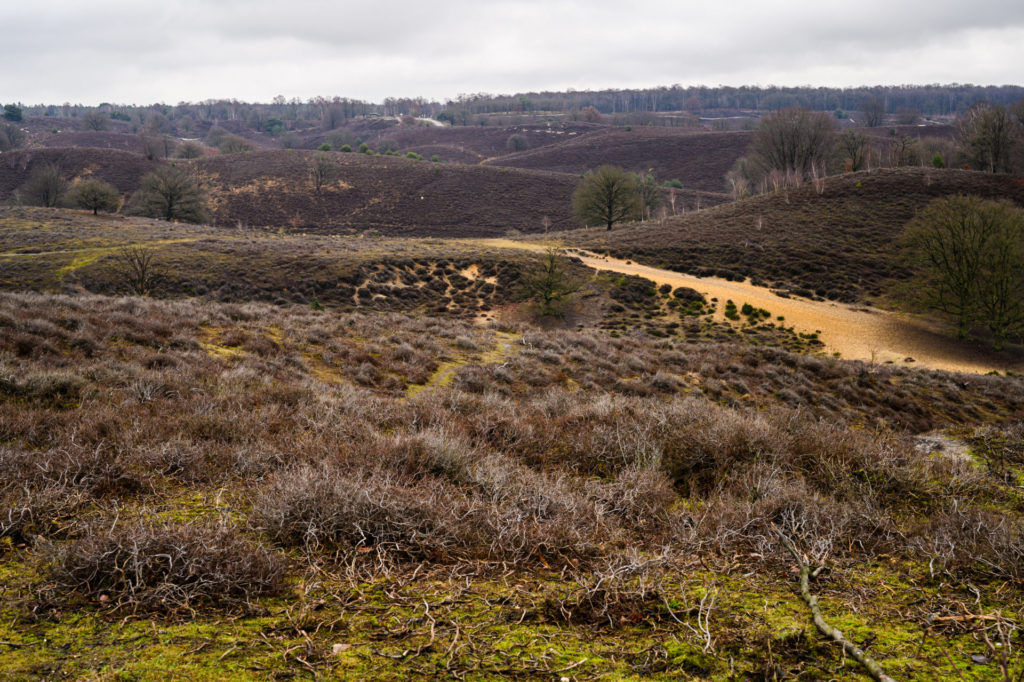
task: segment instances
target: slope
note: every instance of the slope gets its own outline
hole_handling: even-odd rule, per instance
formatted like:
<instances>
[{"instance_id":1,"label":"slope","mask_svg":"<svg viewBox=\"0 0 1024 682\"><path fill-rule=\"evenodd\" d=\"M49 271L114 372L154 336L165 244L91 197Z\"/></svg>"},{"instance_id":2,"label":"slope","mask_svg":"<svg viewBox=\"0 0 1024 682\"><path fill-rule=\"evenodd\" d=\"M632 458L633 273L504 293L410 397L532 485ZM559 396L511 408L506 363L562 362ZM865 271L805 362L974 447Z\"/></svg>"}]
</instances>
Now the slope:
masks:
<instances>
[{"instance_id":1,"label":"slope","mask_svg":"<svg viewBox=\"0 0 1024 682\"><path fill-rule=\"evenodd\" d=\"M863 172L828 178L817 188L813 183L779 193L754 197L663 221L628 225L610 232L580 231L564 235L569 244L686 273L730 279L751 278L754 283L808 297L848 302L868 301L881 295L890 283L908 275L894 244L906 223L933 198L959 193L1009 199L1024 206L1024 178L957 170L904 168Z\"/></svg>"}]
</instances>

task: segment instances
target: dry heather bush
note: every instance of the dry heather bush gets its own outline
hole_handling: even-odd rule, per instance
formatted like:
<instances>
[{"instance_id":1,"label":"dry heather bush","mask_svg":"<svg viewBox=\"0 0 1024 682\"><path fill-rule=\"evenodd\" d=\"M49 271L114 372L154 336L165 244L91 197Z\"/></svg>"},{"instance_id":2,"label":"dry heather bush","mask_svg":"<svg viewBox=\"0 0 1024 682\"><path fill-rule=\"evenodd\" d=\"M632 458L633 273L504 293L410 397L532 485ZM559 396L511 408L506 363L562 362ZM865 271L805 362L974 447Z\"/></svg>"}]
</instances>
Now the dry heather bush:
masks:
<instances>
[{"instance_id":1,"label":"dry heather bush","mask_svg":"<svg viewBox=\"0 0 1024 682\"><path fill-rule=\"evenodd\" d=\"M149 489L147 475L131 470L128 464L107 448L90 448L72 447L39 451L27 451L0 447L0 470L3 474L0 486L0 537L10 537L15 543L30 543L38 536L51 537L63 534L70 520L92 500L137 495Z\"/></svg>"},{"instance_id":2,"label":"dry heather bush","mask_svg":"<svg viewBox=\"0 0 1024 682\"><path fill-rule=\"evenodd\" d=\"M611 515L623 529L630 533L635 539L647 545L673 544L684 542L689 530L685 518L672 509L679 498L667 479L660 471L628 469L609 482L588 481L587 488L591 495L601 506L603 513Z\"/></svg>"},{"instance_id":3,"label":"dry heather bush","mask_svg":"<svg viewBox=\"0 0 1024 682\"><path fill-rule=\"evenodd\" d=\"M824 562L832 555L842 555L852 552L873 554L891 547L891 542L898 529L887 513L865 501L865 505L856 505L811 491L803 482L786 478L768 467L759 467L747 476L757 480L748 496L738 491L711 496L695 507L695 548L720 554L747 552L752 559L788 561L782 552L772 524L800 544L815 562Z\"/></svg>"},{"instance_id":4,"label":"dry heather bush","mask_svg":"<svg viewBox=\"0 0 1024 682\"><path fill-rule=\"evenodd\" d=\"M1024 578L1024 524L1021 520L1002 513L974 508L967 499L954 498L940 511L930 517L908 544L929 558L932 571L936 566L959 577L981 579L1000 579L1018 582Z\"/></svg>"},{"instance_id":5,"label":"dry heather bush","mask_svg":"<svg viewBox=\"0 0 1024 682\"><path fill-rule=\"evenodd\" d=\"M572 577L577 586L561 593L549 594L545 601L545 611L556 621L581 624L599 624L615 627L635 625L643 620L662 617L662 605L671 566L670 558L666 553L647 557L634 549L608 558L599 565L584 573L573 572Z\"/></svg>"},{"instance_id":6,"label":"dry heather bush","mask_svg":"<svg viewBox=\"0 0 1024 682\"><path fill-rule=\"evenodd\" d=\"M471 511L454 488L437 483L421 482L414 486L406 486L384 477L366 472L347 473L329 465L302 465L274 474L252 502L256 523L275 541L288 546L299 546L311 550L334 547L342 549L372 548L402 558L427 558L437 560L461 556L474 542L475 527L467 518Z\"/></svg>"},{"instance_id":7,"label":"dry heather bush","mask_svg":"<svg viewBox=\"0 0 1024 682\"><path fill-rule=\"evenodd\" d=\"M40 553L40 561L55 593L73 592L91 600L110 601L112 606L133 611L171 612L203 605L246 605L256 597L280 591L286 568L285 560L240 535L237 529L223 522L189 522L146 520L118 523L116 519L106 518L80 528L75 539L60 545L47 545Z\"/></svg>"}]
</instances>

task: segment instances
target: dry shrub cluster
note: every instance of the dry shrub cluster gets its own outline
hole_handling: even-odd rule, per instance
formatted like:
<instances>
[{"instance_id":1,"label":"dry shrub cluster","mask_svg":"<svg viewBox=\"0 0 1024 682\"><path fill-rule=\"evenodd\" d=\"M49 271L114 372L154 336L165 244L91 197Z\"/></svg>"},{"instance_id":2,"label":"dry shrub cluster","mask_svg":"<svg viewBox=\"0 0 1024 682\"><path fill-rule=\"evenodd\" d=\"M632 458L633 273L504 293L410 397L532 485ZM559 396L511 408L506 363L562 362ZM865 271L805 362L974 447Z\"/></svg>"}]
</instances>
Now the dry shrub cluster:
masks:
<instances>
[{"instance_id":1,"label":"dry shrub cluster","mask_svg":"<svg viewBox=\"0 0 1024 682\"><path fill-rule=\"evenodd\" d=\"M66 585L121 594L127 601L179 605L205 600L212 578L176 594L183 577L153 571L143 582L109 582L124 566L151 567L172 544L201 562L231 562L208 555L227 530L127 518L89 536L72 522L121 499L134 509L183 489L222 490L238 501L247 524L274 542L315 560L372 553L392 561L487 562L578 570L581 586L607 568L625 586L639 576L606 566L609 559L635 550L669 558L705 554L785 562L771 524L785 531L813 556L857 559L881 553L933 558L936 569L983 578L1019 574L1021 533L1014 483L1021 467L1022 379L878 368L762 348L574 332L480 329L459 321L392 315L326 315L307 308L27 295L0 295L0 463L3 467L1 531L16 543L68 552ZM957 422L970 426L990 421L993 415L1018 419L971 432L983 461L999 461L1002 473L962 458L919 453L901 428ZM406 396L409 385L426 381L441 361L462 361L451 383ZM239 600L262 589L240 576L243 591L219 590ZM60 377L68 388L47 388L41 377ZM132 534L146 540L133 555ZM18 352L18 334L30 351Z\"/></svg>"},{"instance_id":2,"label":"dry shrub cluster","mask_svg":"<svg viewBox=\"0 0 1024 682\"><path fill-rule=\"evenodd\" d=\"M223 522L186 522L143 519L119 523L117 518L103 518L77 528L75 537L68 542L43 546L40 558L57 591L71 591L110 606L135 610L172 612L207 605L245 605L261 595L274 593L282 587L287 564L282 558L240 535L237 528Z\"/></svg>"}]
</instances>

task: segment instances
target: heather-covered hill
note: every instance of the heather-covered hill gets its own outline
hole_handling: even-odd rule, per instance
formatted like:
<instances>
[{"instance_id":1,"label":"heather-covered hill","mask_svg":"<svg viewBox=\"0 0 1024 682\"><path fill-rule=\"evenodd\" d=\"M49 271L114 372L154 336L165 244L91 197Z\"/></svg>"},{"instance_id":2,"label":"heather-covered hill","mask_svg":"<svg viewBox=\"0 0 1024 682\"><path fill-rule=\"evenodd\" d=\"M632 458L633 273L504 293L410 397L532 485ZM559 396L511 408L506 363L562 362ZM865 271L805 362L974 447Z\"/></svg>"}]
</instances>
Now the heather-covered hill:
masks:
<instances>
[{"instance_id":1,"label":"heather-covered hill","mask_svg":"<svg viewBox=\"0 0 1024 682\"><path fill-rule=\"evenodd\" d=\"M546 229L571 229L575 224L570 212L570 199L579 178L559 173L438 163L389 156L379 157L354 153L328 153L325 158L332 164L333 179L316 193L310 174L318 152L296 150L275 150L219 155L191 161L150 161L137 154L118 150L74 147L23 150L0 155L0 202L6 199L29 179L34 169L41 164L55 163L70 181L92 176L110 183L126 196L138 188L142 176L166 162L195 170L206 195L212 222L217 225L267 227L323 233L376 231L389 236L427 236L470 237L501 236L512 231L537 232Z\"/></svg>"},{"instance_id":2,"label":"heather-covered hill","mask_svg":"<svg viewBox=\"0 0 1024 682\"><path fill-rule=\"evenodd\" d=\"M749 277L755 282L804 296L844 301L867 301L882 294L889 283L908 274L893 245L906 223L932 199L953 194L971 194L994 199L1009 199L1024 206L1024 178L968 171L905 168L879 170L829 177L819 185L809 182L800 187L750 198L656 222L625 225L610 232L580 232L565 236L568 243L649 264L698 275L715 275L731 279Z\"/></svg>"},{"instance_id":3,"label":"heather-covered hill","mask_svg":"<svg viewBox=\"0 0 1024 682\"><path fill-rule=\"evenodd\" d=\"M329 233L373 230L389 236L437 236L454 237L501 236L512 230L527 232L542 231L545 216L553 229L571 228L570 200L578 179L566 174L498 168L462 166L394 157L375 157L354 153L330 153L326 158L336 166L336 178L316 193L309 174L318 154L309 151L279 150L203 158L195 162L209 194L212 221L221 225L267 226L321 233Z\"/></svg>"},{"instance_id":4,"label":"heather-covered hill","mask_svg":"<svg viewBox=\"0 0 1024 682\"><path fill-rule=\"evenodd\" d=\"M392 142L397 144L396 151L412 151L428 156L437 153L442 160L459 161L465 163L478 163L506 155L517 148L526 149L546 148L600 130L605 126L576 122L548 122L508 126L432 126L428 125L391 127L362 137L373 149L380 149Z\"/></svg>"},{"instance_id":5,"label":"heather-covered hill","mask_svg":"<svg viewBox=\"0 0 1024 682\"><path fill-rule=\"evenodd\" d=\"M148 160L138 154L118 149L103 149L83 147L48 147L8 152L0 155L0 202L4 201L17 189L26 182L37 166L55 163L69 180L87 177L97 178L113 185L122 193L128 194L138 188L141 177L155 168L162 162ZM117 134L98 133L103 136Z\"/></svg>"},{"instance_id":6,"label":"heather-covered hill","mask_svg":"<svg viewBox=\"0 0 1024 682\"><path fill-rule=\"evenodd\" d=\"M606 127L556 144L490 159L486 163L493 165L552 170L578 174L605 164L617 165L634 172L653 174L659 182L675 179L681 180L684 189L718 193L724 192L724 175L746 151L753 135L748 132L709 132L657 127L610 128Z\"/></svg>"},{"instance_id":7,"label":"heather-covered hill","mask_svg":"<svg viewBox=\"0 0 1024 682\"><path fill-rule=\"evenodd\" d=\"M72 131L54 134L46 136L41 139L42 146L49 147L78 147L122 150L139 154L145 154L145 142L143 138L136 134L120 132L100 131Z\"/></svg>"}]
</instances>

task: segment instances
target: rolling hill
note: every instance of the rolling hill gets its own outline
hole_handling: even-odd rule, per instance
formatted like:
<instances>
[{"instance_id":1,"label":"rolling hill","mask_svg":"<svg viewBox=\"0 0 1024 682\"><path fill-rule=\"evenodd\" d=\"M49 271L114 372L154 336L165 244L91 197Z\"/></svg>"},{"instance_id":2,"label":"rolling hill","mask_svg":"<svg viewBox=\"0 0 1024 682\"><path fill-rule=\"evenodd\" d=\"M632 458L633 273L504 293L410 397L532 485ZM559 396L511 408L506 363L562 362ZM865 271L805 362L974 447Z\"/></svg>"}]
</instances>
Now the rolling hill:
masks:
<instances>
[{"instance_id":1,"label":"rolling hill","mask_svg":"<svg viewBox=\"0 0 1024 682\"><path fill-rule=\"evenodd\" d=\"M335 179L316 193L309 175L316 152L293 150L268 150L172 162L196 170L206 192L213 223L224 226L253 226L322 233L376 231L389 236L429 236L470 237L501 236L514 231L543 232L546 217L551 229L571 229L570 199L579 178L561 173L437 163L388 156L378 157L353 153L331 153L328 158L336 167ZM166 161L150 161L128 151L75 147L34 149L8 153L0 157L0 202L25 183L38 164L57 163L68 178L96 177L112 184L126 197L139 187L140 177Z\"/></svg>"},{"instance_id":2,"label":"rolling hill","mask_svg":"<svg viewBox=\"0 0 1024 682\"><path fill-rule=\"evenodd\" d=\"M729 279L750 277L754 282L803 296L848 302L868 301L883 294L888 284L908 274L893 245L908 221L932 199L952 194L975 194L986 198L1009 199L1024 206L1024 178L968 171L903 168L860 172L827 178L818 189L813 182L774 194L758 196L667 219L626 225L609 232L579 231L565 236L566 241L578 246L690 274L715 275Z\"/></svg>"},{"instance_id":3,"label":"rolling hill","mask_svg":"<svg viewBox=\"0 0 1024 682\"><path fill-rule=\"evenodd\" d=\"M205 158L196 161L196 168L205 176L214 222L221 225L266 226L321 233L374 230L389 236L444 236L449 237L500 236L512 231L541 232L545 215L555 230L573 226L569 200L578 180L575 176L548 172L455 165L393 157L375 157L353 153L332 153L328 158L337 165L337 179L316 195L308 176L315 152L280 150Z\"/></svg>"},{"instance_id":4,"label":"rolling hill","mask_svg":"<svg viewBox=\"0 0 1024 682\"><path fill-rule=\"evenodd\" d=\"M653 174L659 182L676 179L681 181L685 189L717 193L724 192L724 176L738 158L744 154L751 140L750 132L707 132L673 128L635 127L631 130L605 127L559 143L504 156L485 161L490 165L551 170L578 174L605 164L617 165L634 172Z\"/></svg>"}]
</instances>

